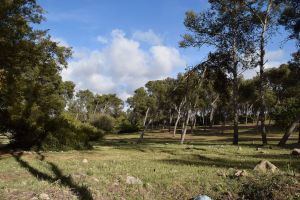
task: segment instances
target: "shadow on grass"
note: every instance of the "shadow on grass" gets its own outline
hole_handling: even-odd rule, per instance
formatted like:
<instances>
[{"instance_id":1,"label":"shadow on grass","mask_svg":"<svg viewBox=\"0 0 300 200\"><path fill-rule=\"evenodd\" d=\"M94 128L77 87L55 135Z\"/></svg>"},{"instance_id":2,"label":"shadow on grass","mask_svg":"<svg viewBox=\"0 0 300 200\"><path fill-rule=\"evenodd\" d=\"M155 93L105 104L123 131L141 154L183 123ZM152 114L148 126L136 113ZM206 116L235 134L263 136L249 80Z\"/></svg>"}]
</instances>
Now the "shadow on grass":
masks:
<instances>
[{"instance_id":1,"label":"shadow on grass","mask_svg":"<svg viewBox=\"0 0 300 200\"><path fill-rule=\"evenodd\" d=\"M48 181L50 184L59 180L61 184L62 185L68 187L77 195L78 199L83 200L93 200L93 198L89 190L86 186L80 186L75 183L74 182L70 176L64 176L62 172L55 164L48 161L44 161L50 166L52 172L54 173L55 177L53 177L45 173L44 173L33 167L27 162L22 159L22 153L13 153L12 155L19 164L22 167L26 169L36 178L40 180ZM41 162L42 160L43 162L45 158L43 154L39 154Z\"/></svg>"},{"instance_id":2,"label":"shadow on grass","mask_svg":"<svg viewBox=\"0 0 300 200\"><path fill-rule=\"evenodd\" d=\"M291 159L288 155L245 155L248 157L257 158L254 160L231 160L218 157L219 158L210 158L205 156L199 155L193 155L189 156L190 159L183 158L181 159L168 159L157 161L160 162L176 165L190 165L210 167L225 168L229 168L244 169L253 170L260 160L267 159L271 159L270 161L278 167L279 169L284 170L290 170L292 169L298 171L296 172L300 172L300 160L299 158L295 159Z\"/></svg>"}]
</instances>

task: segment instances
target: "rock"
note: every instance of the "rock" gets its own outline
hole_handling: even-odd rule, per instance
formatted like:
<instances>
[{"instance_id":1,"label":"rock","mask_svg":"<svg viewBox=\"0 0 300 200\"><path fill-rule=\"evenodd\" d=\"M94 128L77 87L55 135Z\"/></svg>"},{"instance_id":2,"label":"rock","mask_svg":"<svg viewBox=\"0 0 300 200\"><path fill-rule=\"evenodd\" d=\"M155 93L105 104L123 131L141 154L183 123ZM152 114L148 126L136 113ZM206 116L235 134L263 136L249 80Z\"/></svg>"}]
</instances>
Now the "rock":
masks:
<instances>
[{"instance_id":1,"label":"rock","mask_svg":"<svg viewBox=\"0 0 300 200\"><path fill-rule=\"evenodd\" d=\"M127 184L138 185L142 185L143 183L140 179L132 176L127 176L126 181Z\"/></svg>"},{"instance_id":2,"label":"rock","mask_svg":"<svg viewBox=\"0 0 300 200\"><path fill-rule=\"evenodd\" d=\"M259 161L261 162L257 164L254 169L256 171L265 173L268 172L274 173L279 171L279 169L273 164L267 160L261 160L263 161Z\"/></svg>"},{"instance_id":3,"label":"rock","mask_svg":"<svg viewBox=\"0 0 300 200\"><path fill-rule=\"evenodd\" d=\"M298 156L300 155L300 149L296 149L296 148L292 150L291 155Z\"/></svg>"},{"instance_id":4,"label":"rock","mask_svg":"<svg viewBox=\"0 0 300 200\"><path fill-rule=\"evenodd\" d=\"M50 199L49 195L45 193L41 193L39 196L39 199L44 200L50 200Z\"/></svg>"},{"instance_id":5,"label":"rock","mask_svg":"<svg viewBox=\"0 0 300 200\"><path fill-rule=\"evenodd\" d=\"M213 200L211 198L206 195L200 195L198 196L193 198L192 200Z\"/></svg>"},{"instance_id":6,"label":"rock","mask_svg":"<svg viewBox=\"0 0 300 200\"><path fill-rule=\"evenodd\" d=\"M242 147L240 145L238 148L238 151L242 150Z\"/></svg>"},{"instance_id":7,"label":"rock","mask_svg":"<svg viewBox=\"0 0 300 200\"><path fill-rule=\"evenodd\" d=\"M255 149L258 151L262 150L262 148L258 147Z\"/></svg>"},{"instance_id":8,"label":"rock","mask_svg":"<svg viewBox=\"0 0 300 200\"><path fill-rule=\"evenodd\" d=\"M235 174L233 174L237 177L244 177L248 176L248 174L246 170L237 170Z\"/></svg>"},{"instance_id":9,"label":"rock","mask_svg":"<svg viewBox=\"0 0 300 200\"><path fill-rule=\"evenodd\" d=\"M82 162L84 163L88 163L88 160L87 159L83 159Z\"/></svg>"}]
</instances>

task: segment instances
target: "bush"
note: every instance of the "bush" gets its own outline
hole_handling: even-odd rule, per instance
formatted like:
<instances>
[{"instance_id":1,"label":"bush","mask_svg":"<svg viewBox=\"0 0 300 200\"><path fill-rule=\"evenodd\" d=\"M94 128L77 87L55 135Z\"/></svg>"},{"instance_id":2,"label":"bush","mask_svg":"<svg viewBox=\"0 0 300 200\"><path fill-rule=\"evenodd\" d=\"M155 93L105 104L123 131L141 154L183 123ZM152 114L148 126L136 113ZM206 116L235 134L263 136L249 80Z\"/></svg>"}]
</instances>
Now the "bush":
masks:
<instances>
[{"instance_id":1,"label":"bush","mask_svg":"<svg viewBox=\"0 0 300 200\"><path fill-rule=\"evenodd\" d=\"M127 118L123 116L123 117L118 118L117 120L117 124L116 128L119 134L120 133L131 133L136 132L140 129L139 128L137 125L130 123L130 122Z\"/></svg>"},{"instance_id":2,"label":"bush","mask_svg":"<svg viewBox=\"0 0 300 200\"><path fill-rule=\"evenodd\" d=\"M261 177L259 178L248 178L244 184L243 185L242 190L239 195L242 198L240 199L249 200L255 199L266 200L288 199L285 197L292 196L295 191L290 190L295 183L295 180L294 180L289 177L277 175L273 176L269 175L261 175Z\"/></svg>"},{"instance_id":3,"label":"bush","mask_svg":"<svg viewBox=\"0 0 300 200\"><path fill-rule=\"evenodd\" d=\"M91 124L97 128L103 130L107 132L110 132L114 130L115 123L115 119L109 115L105 114L97 114L92 117Z\"/></svg>"},{"instance_id":4,"label":"bush","mask_svg":"<svg viewBox=\"0 0 300 200\"><path fill-rule=\"evenodd\" d=\"M46 137L42 140L40 144L33 147L39 150L69 150L74 149L79 150L84 149L88 149L92 148L88 141L99 140L103 136L103 132L95 127L94 127L87 123L83 123L71 117L66 114L64 114L57 119L52 122L49 128L50 131L47 133Z\"/></svg>"}]
</instances>

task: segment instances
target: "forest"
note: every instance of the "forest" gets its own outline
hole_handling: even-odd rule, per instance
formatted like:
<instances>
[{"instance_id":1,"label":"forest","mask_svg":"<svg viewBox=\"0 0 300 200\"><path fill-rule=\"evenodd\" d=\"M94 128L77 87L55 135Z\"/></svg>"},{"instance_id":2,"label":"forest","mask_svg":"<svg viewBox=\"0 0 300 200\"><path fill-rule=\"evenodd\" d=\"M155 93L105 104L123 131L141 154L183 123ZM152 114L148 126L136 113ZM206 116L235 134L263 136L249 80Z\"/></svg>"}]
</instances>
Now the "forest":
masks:
<instances>
[{"instance_id":1,"label":"forest","mask_svg":"<svg viewBox=\"0 0 300 200\"><path fill-rule=\"evenodd\" d=\"M75 82L63 79L62 73L72 58L73 48L53 40L48 29L39 29L46 19L44 9L34 0L0 0L0 145L0 199L173 199L192 199L196 200L223 199L300 199L300 17L300 2L296 0L208 0L208 9L203 11L187 10L182 21L185 29L178 44L179 49L201 49L210 47L209 53L195 65L185 66L177 75L157 80L149 80L138 88L125 101L115 93L97 93L88 88L78 88ZM267 47L280 31L284 31L285 39L276 43L292 43L294 50L286 63L268 68ZM245 71L253 71L256 75L250 78L245 76Z\"/></svg>"}]
</instances>

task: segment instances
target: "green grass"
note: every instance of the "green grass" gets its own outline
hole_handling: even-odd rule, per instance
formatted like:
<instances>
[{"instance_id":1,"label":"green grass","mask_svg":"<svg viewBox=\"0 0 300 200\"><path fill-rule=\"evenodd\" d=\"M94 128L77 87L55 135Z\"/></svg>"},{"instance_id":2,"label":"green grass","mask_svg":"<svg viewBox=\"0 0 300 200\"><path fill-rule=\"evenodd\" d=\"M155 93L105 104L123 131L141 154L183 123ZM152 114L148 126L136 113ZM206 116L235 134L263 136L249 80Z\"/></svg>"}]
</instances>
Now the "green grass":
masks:
<instances>
[{"instance_id":1,"label":"green grass","mask_svg":"<svg viewBox=\"0 0 300 200\"><path fill-rule=\"evenodd\" d=\"M174 139L171 133L157 131L146 134L145 141L141 144L135 144L138 134L107 135L103 141L94 144L94 150L88 151L50 152L31 153L25 152L24 154L12 153L2 154L0 158L0 199L30 199L42 193L47 193L51 199L149 199L188 199L199 194L206 194L215 199L221 199L224 193L229 192L236 197L250 179L262 181L267 180L266 176L253 172L253 168L261 159L267 159L276 165L285 175L279 175L279 180L283 181L285 185L290 181L291 187L282 192L286 199L297 199L299 188L297 173L300 173L300 158L290 156L290 145L285 148L279 148L273 145L265 147L260 150L256 150L257 145L261 143L259 137L251 127L244 127L241 136L241 149L231 144L232 130L228 130L222 135L215 129L203 131L199 130L195 133L187 135L187 144L179 145L179 135ZM129 185L125 183L128 175L137 177L143 181L143 185ZM246 169L250 177L235 177L234 173L239 169ZM275 144L281 136L277 133L270 134L271 144ZM89 163L83 163L82 159L87 159ZM295 142L296 138L292 138L291 143Z\"/></svg>"}]
</instances>

